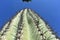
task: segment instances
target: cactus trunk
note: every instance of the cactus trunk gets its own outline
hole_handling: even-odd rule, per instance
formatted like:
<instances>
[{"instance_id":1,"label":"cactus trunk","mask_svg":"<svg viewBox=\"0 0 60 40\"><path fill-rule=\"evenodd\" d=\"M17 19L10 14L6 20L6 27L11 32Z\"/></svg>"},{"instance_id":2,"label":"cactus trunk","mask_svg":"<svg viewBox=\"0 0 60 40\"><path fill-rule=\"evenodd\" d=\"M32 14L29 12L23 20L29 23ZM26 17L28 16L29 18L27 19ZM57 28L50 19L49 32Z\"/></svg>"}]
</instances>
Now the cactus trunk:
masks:
<instances>
[{"instance_id":1,"label":"cactus trunk","mask_svg":"<svg viewBox=\"0 0 60 40\"><path fill-rule=\"evenodd\" d=\"M47 25L49 24L46 24L46 22L33 11L29 9L26 9L22 10L8 22L6 23L0 32L0 40L60 40L59 38L57 38L55 34L54 35L52 30L51 32L51 28Z\"/></svg>"}]
</instances>

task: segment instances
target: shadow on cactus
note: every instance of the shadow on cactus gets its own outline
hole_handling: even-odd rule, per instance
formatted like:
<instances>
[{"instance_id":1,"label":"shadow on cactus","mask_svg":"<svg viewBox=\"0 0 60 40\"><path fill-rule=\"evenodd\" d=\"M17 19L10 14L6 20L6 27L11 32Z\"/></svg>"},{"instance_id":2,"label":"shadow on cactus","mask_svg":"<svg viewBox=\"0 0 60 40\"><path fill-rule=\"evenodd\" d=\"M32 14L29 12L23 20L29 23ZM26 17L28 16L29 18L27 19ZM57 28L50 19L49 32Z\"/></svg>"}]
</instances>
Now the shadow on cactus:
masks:
<instances>
[{"instance_id":1,"label":"shadow on cactus","mask_svg":"<svg viewBox=\"0 0 60 40\"><path fill-rule=\"evenodd\" d=\"M54 35L52 30L51 32L51 30L48 25L48 24L45 23L45 21L42 21L44 20L40 17L33 11L29 9L23 9L25 10L21 10L20 13L19 11L17 15L13 17L10 21L6 23L0 32L0 40L60 40L55 34Z\"/></svg>"}]
</instances>

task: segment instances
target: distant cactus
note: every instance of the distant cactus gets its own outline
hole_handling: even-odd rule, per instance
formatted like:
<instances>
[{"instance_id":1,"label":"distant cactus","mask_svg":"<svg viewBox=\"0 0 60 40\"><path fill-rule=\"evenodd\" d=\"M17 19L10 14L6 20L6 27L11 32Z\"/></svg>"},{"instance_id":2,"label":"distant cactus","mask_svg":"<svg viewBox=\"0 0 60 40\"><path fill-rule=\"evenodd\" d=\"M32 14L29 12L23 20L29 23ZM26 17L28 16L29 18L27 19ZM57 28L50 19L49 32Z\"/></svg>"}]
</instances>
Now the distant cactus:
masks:
<instances>
[{"instance_id":1,"label":"distant cactus","mask_svg":"<svg viewBox=\"0 0 60 40\"><path fill-rule=\"evenodd\" d=\"M53 35L53 33L49 27L48 24L45 23L42 18L39 17L36 13L29 9L26 9L22 10L8 22L7 22L3 28L0 33L0 40L60 40L59 37L58 39L54 33Z\"/></svg>"}]
</instances>

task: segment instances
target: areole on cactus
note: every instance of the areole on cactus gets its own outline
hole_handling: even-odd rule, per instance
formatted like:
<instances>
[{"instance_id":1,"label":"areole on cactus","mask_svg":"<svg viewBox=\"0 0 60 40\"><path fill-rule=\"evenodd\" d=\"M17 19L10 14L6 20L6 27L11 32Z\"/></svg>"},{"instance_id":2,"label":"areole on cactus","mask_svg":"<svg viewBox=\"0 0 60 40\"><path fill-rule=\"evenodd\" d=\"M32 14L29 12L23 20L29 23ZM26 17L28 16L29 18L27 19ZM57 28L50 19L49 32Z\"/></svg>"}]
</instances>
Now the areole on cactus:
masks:
<instances>
[{"instance_id":1,"label":"areole on cactus","mask_svg":"<svg viewBox=\"0 0 60 40\"><path fill-rule=\"evenodd\" d=\"M49 28L48 24L46 24L44 20L40 17L33 11L30 9L25 9L23 10L22 10L8 22L6 23L0 32L0 40L60 40L55 34L54 35L52 30L51 32L50 26Z\"/></svg>"}]
</instances>

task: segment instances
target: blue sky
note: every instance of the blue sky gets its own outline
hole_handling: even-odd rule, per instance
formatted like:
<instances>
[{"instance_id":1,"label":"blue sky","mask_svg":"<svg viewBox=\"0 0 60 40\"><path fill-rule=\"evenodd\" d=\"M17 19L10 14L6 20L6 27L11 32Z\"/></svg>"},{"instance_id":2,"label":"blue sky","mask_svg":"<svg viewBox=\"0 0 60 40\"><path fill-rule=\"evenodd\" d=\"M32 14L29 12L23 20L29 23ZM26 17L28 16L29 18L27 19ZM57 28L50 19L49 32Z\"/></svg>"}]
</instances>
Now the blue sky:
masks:
<instances>
[{"instance_id":1,"label":"blue sky","mask_svg":"<svg viewBox=\"0 0 60 40\"><path fill-rule=\"evenodd\" d=\"M22 0L0 0L0 27L1 29L3 25L10 19L19 11L22 9L27 8L29 8L33 10L39 14L50 26L51 28L52 26L52 28L56 33L59 37L60 35L60 0L32 0L32 2L26 3L27 2L22 2Z\"/></svg>"}]
</instances>

